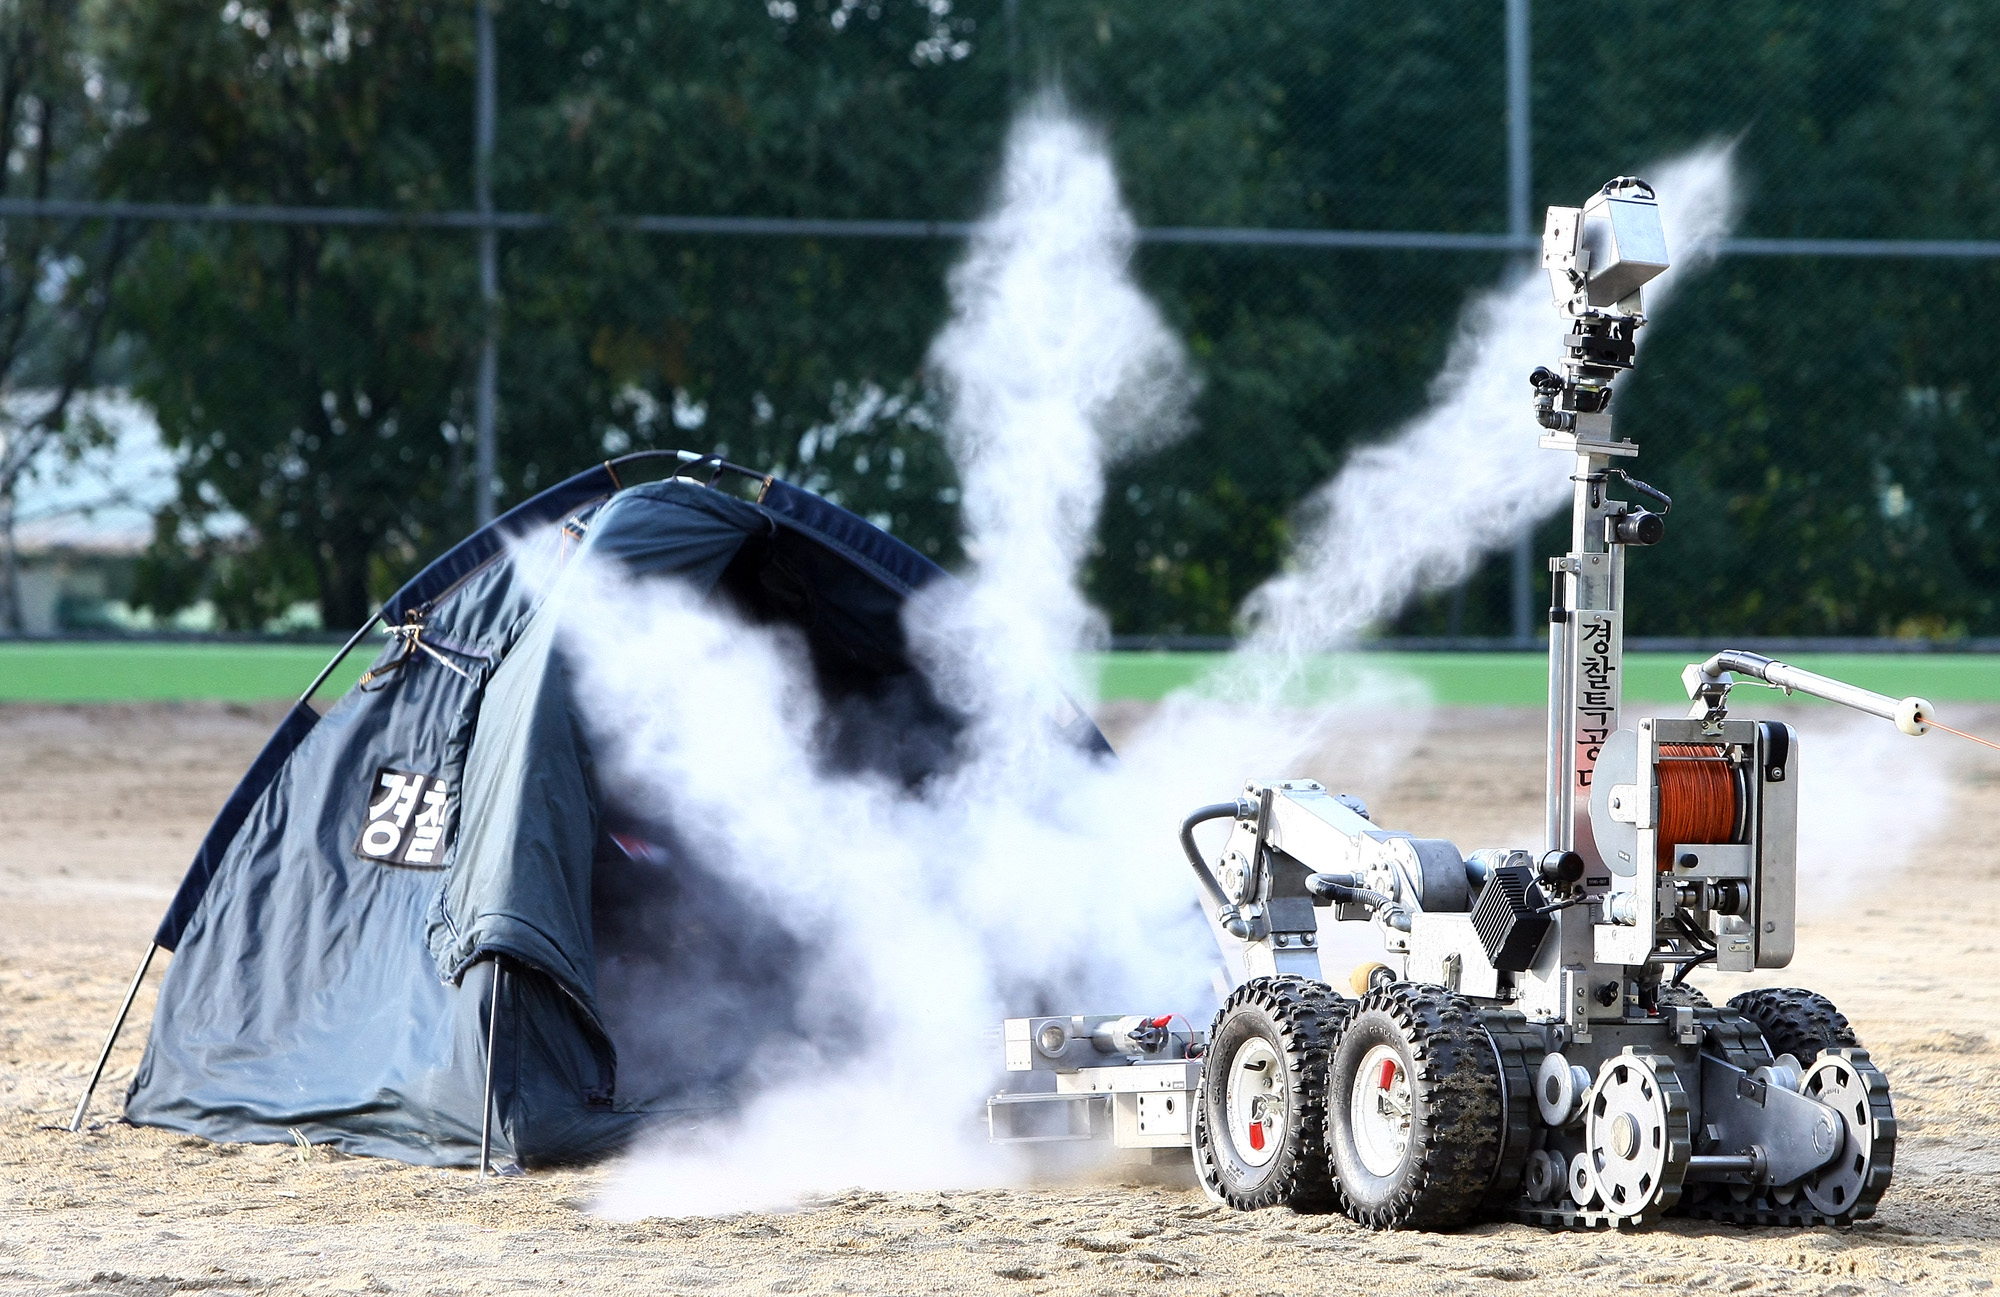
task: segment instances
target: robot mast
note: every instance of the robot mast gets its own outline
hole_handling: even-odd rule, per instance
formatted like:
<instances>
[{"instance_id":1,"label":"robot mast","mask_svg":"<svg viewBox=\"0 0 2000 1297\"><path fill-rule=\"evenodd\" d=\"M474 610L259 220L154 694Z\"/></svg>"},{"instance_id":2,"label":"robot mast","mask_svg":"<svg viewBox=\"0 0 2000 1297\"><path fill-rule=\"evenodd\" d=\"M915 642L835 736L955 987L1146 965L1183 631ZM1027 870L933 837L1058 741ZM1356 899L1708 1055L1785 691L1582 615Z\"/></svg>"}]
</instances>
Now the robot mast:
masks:
<instances>
[{"instance_id":1,"label":"robot mast","mask_svg":"<svg viewBox=\"0 0 2000 1297\"><path fill-rule=\"evenodd\" d=\"M1575 851L1587 864L1587 889L1609 886L1605 861L1592 836L1589 805L1593 772L1604 743L1620 728L1626 546L1658 543L1671 502L1664 494L1633 480L1613 463L1637 458L1637 444L1614 438L1611 406L1616 378L1634 365L1637 332L1645 323L1641 289L1670 265L1660 214L1652 188L1634 177L1618 177L1580 208L1549 208L1541 259L1567 324L1561 374L1538 368L1532 376L1538 420L1547 431L1539 444L1575 455L1570 552L1551 560L1549 732L1545 837L1548 850ZM1658 513L1609 497L1614 476L1658 506Z\"/></svg>"}]
</instances>

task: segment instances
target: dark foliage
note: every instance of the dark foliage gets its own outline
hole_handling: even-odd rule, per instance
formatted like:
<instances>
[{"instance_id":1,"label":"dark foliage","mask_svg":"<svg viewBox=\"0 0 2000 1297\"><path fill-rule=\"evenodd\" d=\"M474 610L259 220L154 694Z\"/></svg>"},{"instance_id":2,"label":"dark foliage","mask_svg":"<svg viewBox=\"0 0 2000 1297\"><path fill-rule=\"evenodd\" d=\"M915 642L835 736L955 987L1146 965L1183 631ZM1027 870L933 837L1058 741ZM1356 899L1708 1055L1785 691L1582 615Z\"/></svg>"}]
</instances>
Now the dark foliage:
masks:
<instances>
[{"instance_id":1,"label":"dark foliage","mask_svg":"<svg viewBox=\"0 0 2000 1297\"><path fill-rule=\"evenodd\" d=\"M718 450L825 491L948 563L957 557L953 482L922 372L927 342L942 318L949 242L641 236L592 222L618 212L966 220L982 207L1014 99L1051 82L1108 136L1142 224L1503 230L1505 188L1501 8L1425 1L1397 6L936 0L511 0L500 6L499 206L573 216L564 228L503 238L502 480L511 500L611 451L659 444ZM2000 633L2000 467L1993 345L1979 318L2000 273L1984 262L1733 259L1688 283L1621 402L1623 428L1647 446L1646 472L1677 497L1665 550L1638 558L1632 633ZM339 626L470 523L468 392L478 332L469 234L178 227L151 240L124 287L128 324L146 346L138 387L191 458L185 499L163 523L151 584L162 607L206 587L241 625L305 596ZM1887 0L1840 6L1543 0L1534 6L1535 204L1578 200L1606 178L1718 137L1739 138L1748 235L1995 238L2000 9L1953 0ZM1419 408L1465 297L1505 271L1494 255L1226 250L1155 244L1140 251L1138 273L1185 337L1205 382L1191 435L1114 472L1088 584L1119 632L1216 633L1285 552L1293 506L1358 444L1387 434ZM460 0L237 4L145 0L109 9L106 62L135 110L118 135L104 185L132 197L437 208L470 205L471 5ZM1507 564L1498 558L1460 589L1420 601L1397 624L1405 632L1505 633ZM201 516L221 506L251 520L253 546L202 540Z\"/></svg>"}]
</instances>

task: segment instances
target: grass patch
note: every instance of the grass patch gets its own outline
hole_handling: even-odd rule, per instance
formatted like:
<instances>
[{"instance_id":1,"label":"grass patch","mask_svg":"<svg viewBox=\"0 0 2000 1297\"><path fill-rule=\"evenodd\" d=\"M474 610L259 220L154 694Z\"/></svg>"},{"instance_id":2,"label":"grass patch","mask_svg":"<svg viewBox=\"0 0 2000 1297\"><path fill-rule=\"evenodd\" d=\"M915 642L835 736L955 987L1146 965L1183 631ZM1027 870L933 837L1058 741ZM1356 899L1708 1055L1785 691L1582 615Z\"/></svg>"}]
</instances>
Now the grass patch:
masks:
<instances>
[{"instance_id":1,"label":"grass patch","mask_svg":"<svg viewBox=\"0 0 2000 1297\"><path fill-rule=\"evenodd\" d=\"M40 642L0 644L0 701L73 703L206 700L251 702L296 697L331 657L335 648L320 644ZM1296 694L1300 701L1333 696L1365 674L1414 679L1440 704L1540 706L1546 701L1546 657L1532 653L1432 653L1384 652L1327 655L1312 662ZM1916 694L1941 702L2000 702L2000 654L1801 654L1794 664L1893 696ZM1225 655L1214 653L1121 652L1089 655L1084 662L1105 700L1157 700L1176 690L1197 686ZM1678 675L1689 658L1679 654L1636 653L1626 656L1626 697L1631 702L1668 703L1684 700ZM368 644L351 654L320 693L322 700L336 697L352 685L379 646Z\"/></svg>"},{"instance_id":2,"label":"grass patch","mask_svg":"<svg viewBox=\"0 0 2000 1297\"><path fill-rule=\"evenodd\" d=\"M1301 701L1328 696L1363 672L1402 675L1423 683L1432 699L1443 704L1541 706L1547 701L1547 657L1537 653L1456 653L1382 652L1327 655L1306 671ZM1895 697L1916 694L1937 702L2000 702L2000 654L1803 654L1787 658L1792 664ZM1129 652L1091 655L1102 699L1155 701L1178 689L1194 687L1226 656L1216 653ZM1691 659L1687 654L1631 653L1625 657L1625 697L1629 702L1666 703L1686 701L1679 674Z\"/></svg>"},{"instance_id":3,"label":"grass patch","mask_svg":"<svg viewBox=\"0 0 2000 1297\"><path fill-rule=\"evenodd\" d=\"M297 697L332 657L337 647L322 644L50 642L0 644L0 701L90 703L209 700L251 702ZM323 699L336 697L354 682L372 659L376 646L367 644L350 655L318 695Z\"/></svg>"}]
</instances>

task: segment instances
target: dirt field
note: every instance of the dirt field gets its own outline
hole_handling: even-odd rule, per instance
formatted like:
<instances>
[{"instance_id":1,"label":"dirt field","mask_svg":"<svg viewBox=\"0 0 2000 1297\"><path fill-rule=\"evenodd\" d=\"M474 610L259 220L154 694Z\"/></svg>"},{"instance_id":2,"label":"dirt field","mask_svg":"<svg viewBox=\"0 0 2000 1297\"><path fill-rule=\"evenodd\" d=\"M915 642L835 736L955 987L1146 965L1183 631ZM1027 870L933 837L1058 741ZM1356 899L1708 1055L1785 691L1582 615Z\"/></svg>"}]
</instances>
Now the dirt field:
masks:
<instances>
[{"instance_id":1,"label":"dirt field","mask_svg":"<svg viewBox=\"0 0 2000 1297\"><path fill-rule=\"evenodd\" d=\"M1853 894L1802 923L1799 961L1772 982L1815 987L1841 1003L1894 1083L1901 1133L1896 1180L1876 1219L1846 1231L1748 1230L1678 1221L1640 1236L1564 1235L1499 1224L1452 1236L1370 1235L1338 1217L1220 1211L1190 1188L1099 1183L1079 1187L906 1194L847 1192L788 1213L623 1225L587 1213L601 1170L494 1180L292 1148L215 1146L117 1122L118 1101L140 1054L152 997L142 996L83 1136L61 1130L141 949L209 818L267 733L276 712L193 706L74 709L0 707L0 1291L39 1293L303 1292L992 1293L1592 1292L1625 1287L1747 1294L1989 1291L2000 1270L2000 983L1994 976L2000 917L2000 754L1961 745L1950 752L1944 812L1908 827L1924 843L1893 875L1851 870ZM1539 713L1473 710L1440 713L1392 783L1367 790L1380 821L1475 845L1536 824L1541 781ZM2000 711L1953 718L2000 733Z\"/></svg>"}]
</instances>

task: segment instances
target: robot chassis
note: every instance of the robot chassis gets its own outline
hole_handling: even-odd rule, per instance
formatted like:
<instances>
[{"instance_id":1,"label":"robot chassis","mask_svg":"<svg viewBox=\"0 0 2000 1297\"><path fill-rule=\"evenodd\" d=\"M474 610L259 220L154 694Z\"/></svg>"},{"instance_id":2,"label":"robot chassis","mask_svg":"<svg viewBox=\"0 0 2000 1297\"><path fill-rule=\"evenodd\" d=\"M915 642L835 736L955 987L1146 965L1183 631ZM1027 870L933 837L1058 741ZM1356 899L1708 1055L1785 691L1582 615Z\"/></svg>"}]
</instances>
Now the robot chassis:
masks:
<instances>
[{"instance_id":1,"label":"robot chassis","mask_svg":"<svg viewBox=\"0 0 2000 1297\"><path fill-rule=\"evenodd\" d=\"M1360 802L1305 780L1248 783L1236 800L1196 809L1180 832L1232 987L1206 1036L1154 1016L1018 1018L1004 1024L1006 1066L1030 1086L989 1101L989 1131L998 1142L1109 1139L1120 1148L1190 1149L1203 1188L1230 1207L1340 1208L1369 1227L1447 1229L1492 1214L1552 1227L1643 1226L1670 1212L1739 1223L1844 1224L1870 1215L1892 1178L1896 1127L1888 1084L1835 1006L1807 990L1752 990L1716 1007L1683 979L1704 962L1731 973L1785 967L1793 956L1799 738L1788 724L1731 717L1726 702L1738 674L1879 715L1913 736L1927 730L1928 702L1889 698L1749 653L1724 650L1683 673L1694 708L1686 718L1625 716L1620 692L1626 548L1660 541L1670 499L1618 468L1638 447L1611 435L1612 380L1633 365L1642 285L1668 267L1666 244L1651 187L1619 177L1582 207L1549 209L1542 257L1567 324L1562 372L1532 375L1542 445L1575 456L1572 549L1552 562L1546 850L1473 850L1376 826ZM1344 996L1322 976L1319 910L1339 921L1372 923L1383 939L1385 961L1356 968ZM1234 821L1217 869L1196 848L1196 824ZM1611 498L1621 484L1652 508Z\"/></svg>"}]
</instances>

